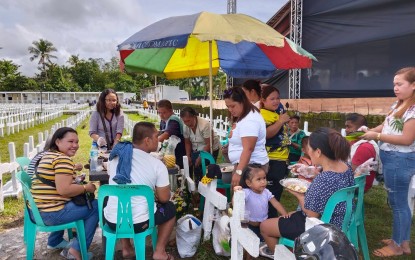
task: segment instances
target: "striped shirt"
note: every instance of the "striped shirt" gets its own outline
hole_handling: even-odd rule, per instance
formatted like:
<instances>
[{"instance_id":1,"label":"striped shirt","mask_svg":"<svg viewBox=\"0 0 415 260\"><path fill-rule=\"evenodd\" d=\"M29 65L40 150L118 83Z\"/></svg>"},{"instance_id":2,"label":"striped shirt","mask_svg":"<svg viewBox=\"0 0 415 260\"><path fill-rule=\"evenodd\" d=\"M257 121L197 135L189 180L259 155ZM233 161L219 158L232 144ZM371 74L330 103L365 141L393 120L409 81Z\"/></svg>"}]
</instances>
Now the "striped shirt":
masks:
<instances>
[{"instance_id":1,"label":"striped shirt","mask_svg":"<svg viewBox=\"0 0 415 260\"><path fill-rule=\"evenodd\" d=\"M47 151L43 156L38 166L37 171L38 175L43 178L51 181L55 183L55 176L59 174L72 175L75 180L76 174L74 171L74 164L71 158L64 154L59 152L53 151ZM34 175L33 177L31 190L34 200L38 207L40 212L53 212L61 210L67 202L71 200L71 198L64 197L57 192L56 188L43 183Z\"/></svg>"}]
</instances>

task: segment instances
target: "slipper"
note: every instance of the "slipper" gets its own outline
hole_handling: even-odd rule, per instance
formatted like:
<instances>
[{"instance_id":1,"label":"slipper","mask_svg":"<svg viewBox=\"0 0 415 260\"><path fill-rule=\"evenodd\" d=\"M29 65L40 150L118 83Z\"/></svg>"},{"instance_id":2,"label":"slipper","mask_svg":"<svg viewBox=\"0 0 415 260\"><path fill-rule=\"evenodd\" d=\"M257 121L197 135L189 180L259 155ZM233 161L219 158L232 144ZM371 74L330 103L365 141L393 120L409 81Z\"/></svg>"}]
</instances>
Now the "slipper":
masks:
<instances>
[{"instance_id":1,"label":"slipper","mask_svg":"<svg viewBox=\"0 0 415 260\"><path fill-rule=\"evenodd\" d=\"M403 254L403 252L397 253L392 249L391 250L390 246L385 246L385 247L378 249L374 250L373 253L375 256L384 258L385 257L399 256Z\"/></svg>"},{"instance_id":2,"label":"slipper","mask_svg":"<svg viewBox=\"0 0 415 260\"><path fill-rule=\"evenodd\" d=\"M271 258L269 259L274 259L274 255L268 247L267 244L262 245L259 249L259 254L264 257Z\"/></svg>"},{"instance_id":3,"label":"slipper","mask_svg":"<svg viewBox=\"0 0 415 260\"><path fill-rule=\"evenodd\" d=\"M47 249L60 249L69 248L71 244L69 244L71 243L65 240L62 240L58 245L54 246L47 245Z\"/></svg>"},{"instance_id":4,"label":"slipper","mask_svg":"<svg viewBox=\"0 0 415 260\"><path fill-rule=\"evenodd\" d=\"M393 240L391 239L382 239L381 242L382 243L385 245L389 245L393 243ZM411 249L409 248L410 249L405 249L401 246L404 255L411 255Z\"/></svg>"},{"instance_id":5,"label":"slipper","mask_svg":"<svg viewBox=\"0 0 415 260\"><path fill-rule=\"evenodd\" d=\"M165 260L174 260L174 258L171 254L167 253L166 252L167 256L167 259Z\"/></svg>"}]
</instances>

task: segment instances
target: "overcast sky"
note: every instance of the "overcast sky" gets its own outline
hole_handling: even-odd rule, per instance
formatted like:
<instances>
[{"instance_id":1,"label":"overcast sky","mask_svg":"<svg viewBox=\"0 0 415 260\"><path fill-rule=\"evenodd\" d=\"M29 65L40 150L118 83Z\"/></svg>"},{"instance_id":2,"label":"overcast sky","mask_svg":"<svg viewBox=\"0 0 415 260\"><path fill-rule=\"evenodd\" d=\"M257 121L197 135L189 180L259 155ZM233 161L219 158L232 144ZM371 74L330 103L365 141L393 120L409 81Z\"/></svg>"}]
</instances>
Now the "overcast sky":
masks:
<instances>
[{"instance_id":1,"label":"overcast sky","mask_svg":"<svg viewBox=\"0 0 415 260\"><path fill-rule=\"evenodd\" d=\"M37 62L29 60L28 46L32 46L32 42L42 38L52 42L58 50L56 54L58 64L64 64L71 55L79 55L81 59L96 58L103 58L108 62L112 56L118 56L116 46L136 32L156 21L172 16L191 14L206 11L217 13L227 13L227 0L88 0L71 0L67 1L55 0L0 0L0 59L12 60L16 64L21 65L20 72L27 76L33 76L37 69ZM237 0L237 12L250 15L266 23L288 0Z\"/></svg>"}]
</instances>

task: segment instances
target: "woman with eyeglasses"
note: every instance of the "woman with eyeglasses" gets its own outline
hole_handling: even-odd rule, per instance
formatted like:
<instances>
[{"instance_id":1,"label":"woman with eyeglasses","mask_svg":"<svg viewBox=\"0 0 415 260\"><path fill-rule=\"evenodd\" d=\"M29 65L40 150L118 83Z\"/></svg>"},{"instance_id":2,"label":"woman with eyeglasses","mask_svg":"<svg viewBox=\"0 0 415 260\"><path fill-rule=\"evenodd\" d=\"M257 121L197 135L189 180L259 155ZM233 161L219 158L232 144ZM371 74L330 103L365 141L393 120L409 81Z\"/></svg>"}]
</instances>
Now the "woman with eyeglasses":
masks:
<instances>
[{"instance_id":1,"label":"woman with eyeglasses","mask_svg":"<svg viewBox=\"0 0 415 260\"><path fill-rule=\"evenodd\" d=\"M266 136L266 131L265 122L258 110L250 101L241 87L234 87L224 91L224 95L225 103L229 111L232 127L229 136L229 142L228 155L231 163L235 165L234 171L232 177L232 186L238 186L240 182L242 171L248 164L259 164L267 174L268 170L268 165L269 159L265 148Z\"/></svg>"},{"instance_id":2,"label":"woman with eyeglasses","mask_svg":"<svg viewBox=\"0 0 415 260\"><path fill-rule=\"evenodd\" d=\"M124 116L121 110L121 105L118 97L114 89L105 89L100 95L98 101L96 105L96 111L93 112L90 119L90 127L89 134L93 141L97 142L101 137L101 140L105 140L108 149L110 150L120 141L124 128Z\"/></svg>"},{"instance_id":3,"label":"woman with eyeglasses","mask_svg":"<svg viewBox=\"0 0 415 260\"><path fill-rule=\"evenodd\" d=\"M210 153L210 139L213 135L212 148L212 155L216 162L219 151L219 137L215 134L213 132L211 136L211 130L209 121L198 116L196 111L190 107L185 107L180 111L180 116L184 124L183 133L184 137L186 154L189 160L189 164L191 173L189 174L194 175L195 183L199 183L202 177L201 160L200 155L200 151L205 151Z\"/></svg>"}]
</instances>

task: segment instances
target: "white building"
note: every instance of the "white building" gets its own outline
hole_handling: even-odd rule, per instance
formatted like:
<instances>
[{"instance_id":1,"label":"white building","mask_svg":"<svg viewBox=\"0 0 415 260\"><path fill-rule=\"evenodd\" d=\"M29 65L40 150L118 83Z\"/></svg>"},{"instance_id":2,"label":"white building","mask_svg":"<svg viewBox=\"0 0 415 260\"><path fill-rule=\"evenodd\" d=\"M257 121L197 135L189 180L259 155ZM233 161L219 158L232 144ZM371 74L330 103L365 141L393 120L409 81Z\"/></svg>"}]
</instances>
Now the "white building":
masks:
<instances>
[{"instance_id":1,"label":"white building","mask_svg":"<svg viewBox=\"0 0 415 260\"><path fill-rule=\"evenodd\" d=\"M177 101L187 101L189 100L189 96L188 92L184 90L180 90L178 86L156 85L158 86L154 86L146 88L141 90L141 100L146 100L150 102L157 102L162 99L167 99L172 102Z\"/></svg>"},{"instance_id":2,"label":"white building","mask_svg":"<svg viewBox=\"0 0 415 260\"><path fill-rule=\"evenodd\" d=\"M0 92L0 103L30 103L34 104L38 103L51 104L77 103L85 103L88 101L97 101L101 92L41 92ZM131 99L131 97L135 96L135 93L116 92L119 98L121 103L123 103L125 99Z\"/></svg>"}]
</instances>

